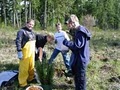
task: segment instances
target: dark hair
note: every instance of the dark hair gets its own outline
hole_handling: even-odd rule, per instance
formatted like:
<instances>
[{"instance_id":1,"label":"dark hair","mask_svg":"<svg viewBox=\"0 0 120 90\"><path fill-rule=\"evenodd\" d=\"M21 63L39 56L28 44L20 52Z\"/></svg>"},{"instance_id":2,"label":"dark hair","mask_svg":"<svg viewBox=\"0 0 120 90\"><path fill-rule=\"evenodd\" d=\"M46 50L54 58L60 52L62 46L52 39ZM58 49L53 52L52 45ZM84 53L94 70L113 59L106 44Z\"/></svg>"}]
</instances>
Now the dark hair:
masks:
<instances>
[{"instance_id":1,"label":"dark hair","mask_svg":"<svg viewBox=\"0 0 120 90\"><path fill-rule=\"evenodd\" d=\"M56 26L61 25L61 23L59 21L55 26L58 27Z\"/></svg>"}]
</instances>

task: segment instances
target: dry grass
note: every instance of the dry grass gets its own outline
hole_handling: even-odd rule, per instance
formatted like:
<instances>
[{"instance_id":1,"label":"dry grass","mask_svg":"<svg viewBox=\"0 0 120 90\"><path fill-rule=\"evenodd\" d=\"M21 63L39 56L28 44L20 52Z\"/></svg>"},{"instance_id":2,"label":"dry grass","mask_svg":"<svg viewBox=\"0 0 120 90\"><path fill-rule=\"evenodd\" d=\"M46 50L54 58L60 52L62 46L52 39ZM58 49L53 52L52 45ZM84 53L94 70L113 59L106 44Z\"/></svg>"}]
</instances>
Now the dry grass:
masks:
<instances>
[{"instance_id":1,"label":"dry grass","mask_svg":"<svg viewBox=\"0 0 120 90\"><path fill-rule=\"evenodd\" d=\"M113 77L118 78L120 75L120 36L120 31L102 31L96 28L91 31L93 36L92 35L92 39L90 43L91 51L91 59L90 63L88 67L87 74L87 86L88 90L120 90L120 84L119 79L117 83L116 80L113 79L110 83L109 79L110 79ZM18 69L18 65L19 61L17 58L17 54L14 39L15 41L16 33L18 31L2 31L4 30L0 31L0 71L6 70L17 69ZM58 76L55 73L54 80L54 87L53 85L54 90L72 90L74 89L74 85L73 78L71 78L72 82L70 85L67 79L66 81L66 77L64 75ZM56 59L55 63L55 67L58 69L65 69L61 54ZM45 47L45 51L47 51L48 57L49 58L52 53L52 45L46 45ZM16 87L17 83L17 81L16 81L11 88L13 89L2 89L5 90L23 90Z\"/></svg>"},{"instance_id":2,"label":"dry grass","mask_svg":"<svg viewBox=\"0 0 120 90\"><path fill-rule=\"evenodd\" d=\"M9 70L18 70L19 60L17 58L17 53L15 43L14 39L15 41L17 31L0 31L0 37L1 35L0 40L0 71ZM69 84L69 83L65 76L63 75L60 77L59 78L56 74L54 77L54 82L55 84L53 86L54 89L57 90L62 89L64 86L65 90L67 88L69 88L69 90L73 90L73 84ZM58 62L60 64L56 67L62 70L63 69L65 69L63 62L62 57L61 55L58 55L58 57L56 61L55 60L56 66ZM18 81L15 81L14 85L2 88L2 90L23 90L17 87L18 85ZM52 49L53 45L46 45L44 49L46 49L44 50L48 52L47 53L48 59L52 53L53 47ZM45 34L47 33L42 31L41 33ZM63 82L65 83L62 83Z\"/></svg>"}]
</instances>

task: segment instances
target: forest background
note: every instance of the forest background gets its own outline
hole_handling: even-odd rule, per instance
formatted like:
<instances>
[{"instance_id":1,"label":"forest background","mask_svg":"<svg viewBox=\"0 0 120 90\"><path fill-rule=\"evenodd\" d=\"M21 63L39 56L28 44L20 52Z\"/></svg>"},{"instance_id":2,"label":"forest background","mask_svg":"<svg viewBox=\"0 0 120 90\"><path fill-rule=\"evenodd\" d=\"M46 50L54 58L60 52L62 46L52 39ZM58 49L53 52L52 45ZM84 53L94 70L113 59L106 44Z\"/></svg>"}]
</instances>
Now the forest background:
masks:
<instances>
[{"instance_id":1,"label":"forest background","mask_svg":"<svg viewBox=\"0 0 120 90\"><path fill-rule=\"evenodd\" d=\"M35 26L34 31L38 33L55 32L55 25L57 22L61 22L63 26L63 29L67 31L67 28L65 24L64 24L70 14L76 14L80 20L80 24L85 26L90 30L92 34L92 38L90 42L91 57L90 55L91 60L87 70L87 86L88 90L120 90L120 36L120 0L0 0L0 72L6 70L11 70L18 69L18 65L19 61L17 58L17 54L14 39L15 41L17 31L23 26L28 19L35 19ZM74 81L70 84L65 80L66 78L64 75L60 77L59 77L55 75L54 80L55 87L53 88L56 90L74 90ZM63 58L59 55L56 59L57 59L55 62L55 66L59 69L65 69L62 59ZM53 50L51 45L47 45L46 44L45 49L47 51L48 57L49 58ZM15 83L15 85L13 85L11 90L18 90ZM2 89L5 90L7 89Z\"/></svg>"}]
</instances>

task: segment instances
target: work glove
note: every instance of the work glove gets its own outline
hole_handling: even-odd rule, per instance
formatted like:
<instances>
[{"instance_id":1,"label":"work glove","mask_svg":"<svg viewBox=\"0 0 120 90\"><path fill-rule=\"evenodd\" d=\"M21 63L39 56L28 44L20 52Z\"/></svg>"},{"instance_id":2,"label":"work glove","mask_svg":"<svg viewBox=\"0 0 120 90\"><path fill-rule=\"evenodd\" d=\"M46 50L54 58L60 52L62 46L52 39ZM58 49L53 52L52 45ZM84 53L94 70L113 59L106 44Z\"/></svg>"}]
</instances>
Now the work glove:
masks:
<instances>
[{"instance_id":1,"label":"work glove","mask_svg":"<svg viewBox=\"0 0 120 90\"><path fill-rule=\"evenodd\" d=\"M21 60L23 57L22 51L18 51L17 55L18 53L18 58Z\"/></svg>"}]
</instances>

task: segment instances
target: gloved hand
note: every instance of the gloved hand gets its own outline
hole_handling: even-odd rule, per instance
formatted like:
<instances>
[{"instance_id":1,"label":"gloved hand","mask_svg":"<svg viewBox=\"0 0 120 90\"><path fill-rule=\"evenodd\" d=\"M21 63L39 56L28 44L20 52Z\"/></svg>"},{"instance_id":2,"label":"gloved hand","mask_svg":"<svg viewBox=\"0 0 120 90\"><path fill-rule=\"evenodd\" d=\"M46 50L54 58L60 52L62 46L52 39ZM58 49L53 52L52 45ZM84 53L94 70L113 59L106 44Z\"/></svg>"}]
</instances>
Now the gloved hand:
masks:
<instances>
[{"instance_id":1,"label":"gloved hand","mask_svg":"<svg viewBox=\"0 0 120 90\"><path fill-rule=\"evenodd\" d=\"M18 58L21 60L23 57L22 51L20 51L16 54L18 54Z\"/></svg>"}]
</instances>

